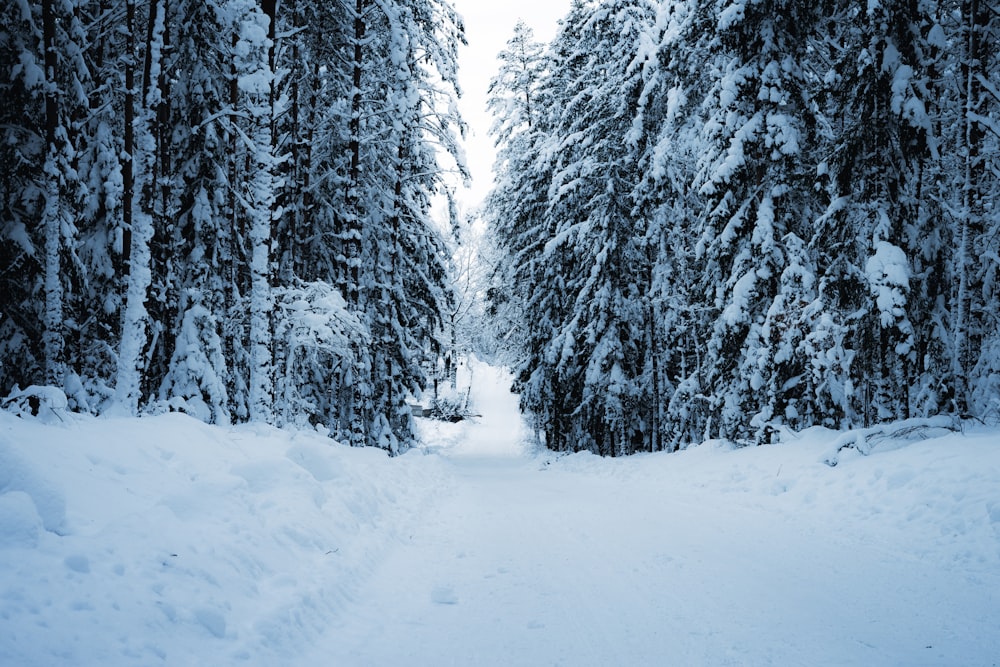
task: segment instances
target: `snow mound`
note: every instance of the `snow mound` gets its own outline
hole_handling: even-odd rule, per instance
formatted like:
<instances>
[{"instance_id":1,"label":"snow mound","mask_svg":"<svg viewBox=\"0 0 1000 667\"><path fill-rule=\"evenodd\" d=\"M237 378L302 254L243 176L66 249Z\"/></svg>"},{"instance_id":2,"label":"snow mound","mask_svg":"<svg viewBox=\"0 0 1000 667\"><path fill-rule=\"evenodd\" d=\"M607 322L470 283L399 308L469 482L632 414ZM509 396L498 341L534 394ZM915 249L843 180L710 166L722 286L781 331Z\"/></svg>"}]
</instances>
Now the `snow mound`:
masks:
<instances>
[{"instance_id":1,"label":"snow mound","mask_svg":"<svg viewBox=\"0 0 1000 667\"><path fill-rule=\"evenodd\" d=\"M63 530L66 517L66 502L60 490L45 478L44 474L35 470L28 461L18 455L13 445L0 432L0 490L1 498L16 493L21 500L10 499L11 506L21 505L22 509L9 515L11 522L27 521L32 524L36 519L45 530L57 533ZM0 534L0 539L9 533L4 529ZM21 518L17 519L14 514L20 514Z\"/></svg>"},{"instance_id":2,"label":"snow mound","mask_svg":"<svg viewBox=\"0 0 1000 667\"><path fill-rule=\"evenodd\" d=\"M212 428L179 413L141 419L93 419L75 416L72 429L0 414L0 625L0 664L24 667L63 665L295 664L301 650L330 628L380 558L443 482L438 458L405 456L390 460L381 451L348 449L316 434L284 432L270 428Z\"/></svg>"}]
</instances>

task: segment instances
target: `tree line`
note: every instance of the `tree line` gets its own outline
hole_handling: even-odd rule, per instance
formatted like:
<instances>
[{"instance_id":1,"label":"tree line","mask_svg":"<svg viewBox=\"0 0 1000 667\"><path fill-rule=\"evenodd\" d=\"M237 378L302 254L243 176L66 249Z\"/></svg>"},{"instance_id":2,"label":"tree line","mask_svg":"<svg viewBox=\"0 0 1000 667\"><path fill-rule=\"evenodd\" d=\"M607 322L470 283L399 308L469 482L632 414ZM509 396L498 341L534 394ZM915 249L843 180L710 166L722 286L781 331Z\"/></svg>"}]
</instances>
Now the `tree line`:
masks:
<instances>
[{"instance_id":1,"label":"tree line","mask_svg":"<svg viewBox=\"0 0 1000 667\"><path fill-rule=\"evenodd\" d=\"M440 156L457 155L462 123L455 112L457 46L464 41L461 19L447 0L11 0L0 11L0 272L0 396L35 384L63 388L71 410L129 415L179 409L211 422L254 421L317 425L344 442L399 451L413 438L406 397L421 390L441 348L443 312L450 302L448 241L431 222L432 199L454 182Z\"/></svg>"},{"instance_id":2,"label":"tree line","mask_svg":"<svg viewBox=\"0 0 1000 667\"><path fill-rule=\"evenodd\" d=\"M498 152L497 184L485 207L495 256L489 307L515 366L523 403L550 448L614 455L674 449L712 437L744 444L772 442L785 432L817 425L840 429L933 414L996 419L1000 400L1000 216L996 201L1000 171L1000 7L990 0L908 0L904 2L823 0L575 0L551 44L538 44L522 23L503 52L490 90Z\"/></svg>"}]
</instances>

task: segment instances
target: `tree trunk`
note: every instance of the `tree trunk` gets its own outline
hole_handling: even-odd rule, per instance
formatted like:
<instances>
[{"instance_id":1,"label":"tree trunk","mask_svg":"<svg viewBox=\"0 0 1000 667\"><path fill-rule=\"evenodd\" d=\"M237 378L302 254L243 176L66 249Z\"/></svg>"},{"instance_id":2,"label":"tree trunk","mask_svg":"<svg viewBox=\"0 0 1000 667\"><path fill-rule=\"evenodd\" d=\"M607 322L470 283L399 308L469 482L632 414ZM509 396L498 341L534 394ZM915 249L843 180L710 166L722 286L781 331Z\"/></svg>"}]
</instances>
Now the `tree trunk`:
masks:
<instances>
[{"instance_id":1,"label":"tree trunk","mask_svg":"<svg viewBox=\"0 0 1000 667\"><path fill-rule=\"evenodd\" d=\"M134 165L135 143L134 133L135 115L135 70L136 58L135 35L136 9L135 0L126 0L126 20L125 33L126 53L124 61L125 76L124 126L122 172L123 185L122 202L122 249L123 271L126 281L130 270L132 224L134 193Z\"/></svg>"},{"instance_id":2,"label":"tree trunk","mask_svg":"<svg viewBox=\"0 0 1000 667\"><path fill-rule=\"evenodd\" d=\"M293 190L286 200L287 207L285 214L288 228L283 247L279 244L277 248L281 255L278 259L277 275L280 284L289 284L297 276L304 276L297 265L300 252L298 236L302 217L304 182L304 175L301 168L302 160L300 82L302 78L300 56L300 36L296 35L292 42L291 65L292 77L289 88L289 100L288 121L290 125L290 157L287 172L292 182ZM288 11L292 21L292 31L298 33L301 23L297 0L291 0Z\"/></svg>"},{"instance_id":3,"label":"tree trunk","mask_svg":"<svg viewBox=\"0 0 1000 667\"><path fill-rule=\"evenodd\" d=\"M981 105L982 93L979 77L983 74L981 67L985 56L981 31L988 20L981 0L964 0L962 4L964 27L964 50L962 61L964 163L961 206L958 222L956 257L958 281L952 328L954 341L953 372L955 387L955 408L961 414L969 413L971 400L968 376L973 364L972 350L975 346L970 339L975 333L972 318L974 289L973 284L977 263L974 248L975 237L982 231L983 199L980 189L983 176L983 162L980 152L985 133L976 118Z\"/></svg>"},{"instance_id":4,"label":"tree trunk","mask_svg":"<svg viewBox=\"0 0 1000 667\"><path fill-rule=\"evenodd\" d=\"M146 308L147 293L151 282L151 256L150 245L153 235L154 178L157 136L152 115L159 98L158 82L165 19L164 8L159 0L150 0L144 69L144 88L138 111L132 119L136 129L133 144L134 153L130 155L134 189L138 190L139 198L131 196L131 227L125 310L123 320L116 391L116 401L127 414L136 414L141 396L141 387L144 365L143 352L146 345L148 312ZM127 15L133 19L126 31L133 36L136 28L133 0L128 0ZM134 104L133 88L129 87L126 95ZM131 69L135 60L134 50L130 55L132 61L127 67ZM128 41L134 45L134 36Z\"/></svg>"},{"instance_id":5,"label":"tree trunk","mask_svg":"<svg viewBox=\"0 0 1000 667\"><path fill-rule=\"evenodd\" d=\"M273 307L270 280L270 242L276 210L276 193L274 173L275 140L274 125L275 86L274 79L274 42L276 15L276 0L262 0L261 8L269 20L269 45L265 65L271 81L266 91L256 90L250 95L251 113L256 128L253 135L254 171L252 182L252 200L250 236L251 257L250 332L250 420L269 423L273 421L273 361L271 323Z\"/></svg>"},{"instance_id":6,"label":"tree trunk","mask_svg":"<svg viewBox=\"0 0 1000 667\"><path fill-rule=\"evenodd\" d=\"M361 124L363 47L366 31L364 16L367 0L355 0L354 33L352 71L352 85L351 114L349 126L349 147L351 158L346 201L347 205L346 210L347 223L345 244L346 268L346 296L348 304L356 309L360 307L361 223L360 197L361 155Z\"/></svg>"},{"instance_id":7,"label":"tree trunk","mask_svg":"<svg viewBox=\"0 0 1000 667\"><path fill-rule=\"evenodd\" d=\"M46 158L44 169L44 203L42 227L45 236L44 253L44 316L43 351L45 358L45 383L54 386L63 386L65 367L64 352L65 348L63 316L63 292L61 272L62 224L60 173L60 125L57 74L56 21L53 11L53 0L44 0L42 4L44 61L47 87L45 96Z\"/></svg>"},{"instance_id":8,"label":"tree trunk","mask_svg":"<svg viewBox=\"0 0 1000 667\"><path fill-rule=\"evenodd\" d=\"M359 314L363 311L360 274L361 256L361 134L362 80L364 51L363 42L366 32L364 13L368 0L355 0L352 70L351 115L349 123L349 141L350 163L345 201L343 250L344 256L343 266L337 268L342 275L340 282L348 307ZM357 362L350 393L350 404L347 410L351 446L363 446L368 444L368 430L371 395L372 350L359 346L357 353Z\"/></svg>"}]
</instances>

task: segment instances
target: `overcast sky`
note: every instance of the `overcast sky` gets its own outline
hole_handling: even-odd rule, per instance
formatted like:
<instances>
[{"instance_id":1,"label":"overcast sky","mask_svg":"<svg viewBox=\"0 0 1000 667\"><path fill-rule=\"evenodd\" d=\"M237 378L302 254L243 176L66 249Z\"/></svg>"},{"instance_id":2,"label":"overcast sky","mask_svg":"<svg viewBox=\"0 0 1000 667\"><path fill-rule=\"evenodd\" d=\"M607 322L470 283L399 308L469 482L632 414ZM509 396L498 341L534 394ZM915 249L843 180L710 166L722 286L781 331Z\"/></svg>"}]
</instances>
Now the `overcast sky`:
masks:
<instances>
[{"instance_id":1,"label":"overcast sky","mask_svg":"<svg viewBox=\"0 0 1000 667\"><path fill-rule=\"evenodd\" d=\"M469 46L460 49L460 80L464 93L460 105L463 116L471 128L466 143L467 158L473 177L473 186L460 199L469 207L475 206L488 193L492 184L493 144L488 132L491 120L486 110L486 93L490 80L497 71L496 55L503 49L513 33L514 26L520 17L534 30L536 40L547 43L554 37L558 22L568 11L571 0L453 0L454 5L464 18Z\"/></svg>"}]
</instances>

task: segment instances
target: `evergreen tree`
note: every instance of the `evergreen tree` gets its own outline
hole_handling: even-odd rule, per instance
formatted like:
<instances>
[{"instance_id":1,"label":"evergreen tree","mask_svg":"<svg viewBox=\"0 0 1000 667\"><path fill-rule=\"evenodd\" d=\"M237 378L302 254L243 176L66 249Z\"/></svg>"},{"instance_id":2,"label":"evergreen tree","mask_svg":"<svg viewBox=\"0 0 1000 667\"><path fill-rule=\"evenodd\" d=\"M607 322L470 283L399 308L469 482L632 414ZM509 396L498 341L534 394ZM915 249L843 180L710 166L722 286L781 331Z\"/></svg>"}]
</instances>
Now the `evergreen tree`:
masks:
<instances>
[{"instance_id":1,"label":"evergreen tree","mask_svg":"<svg viewBox=\"0 0 1000 667\"><path fill-rule=\"evenodd\" d=\"M501 70L490 82L488 105L495 118L491 129L497 149L497 159L494 170L496 184L484 205L484 216L488 223L488 242L492 273L488 293L490 319L501 342L500 348L514 367L519 367L524 360L522 356L527 348L527 325L530 321L524 310L532 291L527 271L537 250L533 247L540 241L534 231L544 213L548 174L547 167L537 151L551 123L548 117L549 106L542 101L542 86L545 79L546 57L542 43L534 42L530 29L520 21L515 27L515 34L498 56Z\"/></svg>"},{"instance_id":2,"label":"evergreen tree","mask_svg":"<svg viewBox=\"0 0 1000 667\"><path fill-rule=\"evenodd\" d=\"M0 271L10 290L4 290L4 317L0 324L4 339L3 385L9 389L15 385L50 384L64 389L72 378L67 347L74 326L67 303L77 241L77 223L82 210L85 187L80 178L79 130L88 112L87 88L91 82L84 54L87 39L78 3L47 1L38 3L18 2L4 9L5 27L0 43L7 67L3 110L4 158L9 158L9 173L4 179L4 267Z\"/></svg>"},{"instance_id":3,"label":"evergreen tree","mask_svg":"<svg viewBox=\"0 0 1000 667\"><path fill-rule=\"evenodd\" d=\"M515 24L513 36L507 41L506 48L496 55L500 65L498 73L490 80L488 106L495 119L491 132L497 144L511 150L507 145L519 134L531 129L535 126L542 111L539 107L538 92L544 73L544 45L534 40L533 31L522 19Z\"/></svg>"},{"instance_id":4,"label":"evergreen tree","mask_svg":"<svg viewBox=\"0 0 1000 667\"><path fill-rule=\"evenodd\" d=\"M155 193L154 172L159 146L155 111L162 99L159 84L165 26L165 0L151 0L145 25L139 21L135 0L126 0L126 32L125 87L124 190L123 197L124 231L123 246L126 250L126 290L114 401L128 414L137 414L140 402L145 371L144 351L148 343L149 314L146 307L149 288L152 282L152 262L150 246L154 232L153 210ZM138 49L144 33L146 37L141 57ZM142 62L142 72L137 72L138 64Z\"/></svg>"},{"instance_id":5,"label":"evergreen tree","mask_svg":"<svg viewBox=\"0 0 1000 667\"><path fill-rule=\"evenodd\" d=\"M511 126L510 139L499 143L496 169L497 183L487 202L486 215L492 226L493 241L498 253L498 264L490 297L494 314L501 312L515 325L504 336L507 345L515 347L516 388L521 392L521 407L531 415L536 429L544 432L549 448L560 449L569 446L565 436L569 429L565 417L578 402L579 392L572 382L561 382L546 354L552 335L561 325L570 298L564 282L572 273L571 268L557 263L562 257L546 257L546 242L555 235L555 222L549 211L549 195L555 157L548 144L559 139L556 130L560 112L566 102L566 84L582 64L586 55L577 49L576 38L587 16L588 6L581 0L574 0L545 59L551 66L539 85L536 97L540 111L535 117L537 122L515 134L513 124L499 117L493 127ZM493 104L495 109L518 111L502 102ZM498 84L493 90L494 95L511 96Z\"/></svg>"},{"instance_id":6,"label":"evergreen tree","mask_svg":"<svg viewBox=\"0 0 1000 667\"><path fill-rule=\"evenodd\" d=\"M225 350L242 346L242 341L226 340L223 334L227 303L236 301L237 284L233 277L236 228L228 223L229 193L234 190L226 158L236 136L234 115L224 112L229 96L230 59L217 41L232 32L222 3L187 0L171 3L169 16L173 46L164 70L172 82L165 126L193 129L189 132L170 132L167 138L171 165L167 202L162 205L166 222L159 254L167 258L156 283L162 298L153 304L164 327L160 337L166 363L158 393L160 402L193 405L192 411L205 420L227 422L234 408L232 401L233 374L239 367L226 358Z\"/></svg>"},{"instance_id":7,"label":"evergreen tree","mask_svg":"<svg viewBox=\"0 0 1000 667\"><path fill-rule=\"evenodd\" d=\"M764 429L772 420L797 422L796 392L786 385L801 375L801 362L794 353L802 334L801 303L811 302L812 266L801 248L809 233L802 223L811 219L809 164L804 153L809 132L816 125L802 63L809 45L800 35L816 23L819 10L814 3L793 2L721 3L697 6L681 41L674 46L691 59L708 53L708 65L699 72L689 60L684 71L688 91L708 90L697 116L703 149L691 184L698 194L695 254L704 269L697 285L710 296L706 322L709 343L696 379L710 410L708 417L720 436L735 439L765 437Z\"/></svg>"},{"instance_id":8,"label":"evergreen tree","mask_svg":"<svg viewBox=\"0 0 1000 667\"><path fill-rule=\"evenodd\" d=\"M636 118L652 27L656 8L650 3L609 2L598 5L575 4L552 49L553 61L573 64L542 85L543 92L558 100L539 152L549 158L548 208L541 214L545 237L529 270L533 272L529 289L544 284L558 288L538 290L540 299L530 296L525 309L536 332L553 331L552 338L541 343L539 353L529 357L522 373L526 378L522 402L540 418L550 447L584 449L615 455L651 447L647 359L648 278L645 221L634 216L631 195L640 140L631 133ZM498 123L501 142L516 118ZM529 107L525 104L513 111L525 115Z\"/></svg>"},{"instance_id":9,"label":"evergreen tree","mask_svg":"<svg viewBox=\"0 0 1000 667\"><path fill-rule=\"evenodd\" d=\"M828 212L819 217L814 234L823 240L819 287L825 310L837 327L847 327L844 354L852 359L842 427L910 416L916 412L919 383L917 370L921 313L915 306L915 281L934 212L923 196L928 162L939 155L927 109L932 92L927 80L927 64L930 54L926 38L935 22L924 3L898 4L872 3L866 11L857 11L845 4L838 14L844 21L837 26L850 48L842 52L829 75L833 108L827 115L839 121L829 147L830 197ZM847 53L861 53L860 59Z\"/></svg>"},{"instance_id":10,"label":"evergreen tree","mask_svg":"<svg viewBox=\"0 0 1000 667\"><path fill-rule=\"evenodd\" d=\"M956 409L963 413L995 415L1000 405L1000 338L998 324L1000 309L996 280L1000 270L1000 256L994 242L1000 229L1000 216L993 201L998 190L1000 131L997 119L1000 115L1000 65L995 54L1000 46L1000 20L997 4L986 0L965 0L944 5L942 16L948 11L959 20L953 30L957 64L952 71L959 74L953 128L961 134L948 137L962 150L948 152L959 157L959 163L947 172L959 176L961 180L950 185L949 194L960 193L960 199L951 208L954 213L954 304L952 308L953 358ZM936 33L935 38L945 47L944 35Z\"/></svg>"},{"instance_id":11,"label":"evergreen tree","mask_svg":"<svg viewBox=\"0 0 1000 667\"><path fill-rule=\"evenodd\" d=\"M43 164L47 150L44 129L36 123L45 117L44 97L39 94L45 80L37 13L31 7L16 3L5 3L0 9L0 63L4 64L0 87L0 158L5 166L0 172L0 285L0 392L6 394L16 386L27 386L40 376L44 355L38 344L43 335L32 295L37 287L38 271L36 245L32 237L40 217L38 202L39 165Z\"/></svg>"},{"instance_id":12,"label":"evergreen tree","mask_svg":"<svg viewBox=\"0 0 1000 667\"><path fill-rule=\"evenodd\" d=\"M352 215L366 221L361 230L362 265L356 273L360 283L355 308L362 313L371 333L371 346L361 358L354 404L361 414L356 416L351 438L357 440L359 427L369 442L394 452L408 445L412 435L406 396L419 393L427 381L420 363L424 347L442 330L441 314L447 303L444 246L430 225L430 198L442 185L434 144L458 158L456 134L462 127L455 115L440 110L452 108L457 88L455 64L457 43L462 39L461 26L450 4L424 0L385 6L377 24L374 14L365 31L385 60L370 59L363 82L373 108L367 110L357 155L363 162L357 173L365 207Z\"/></svg>"}]
</instances>

